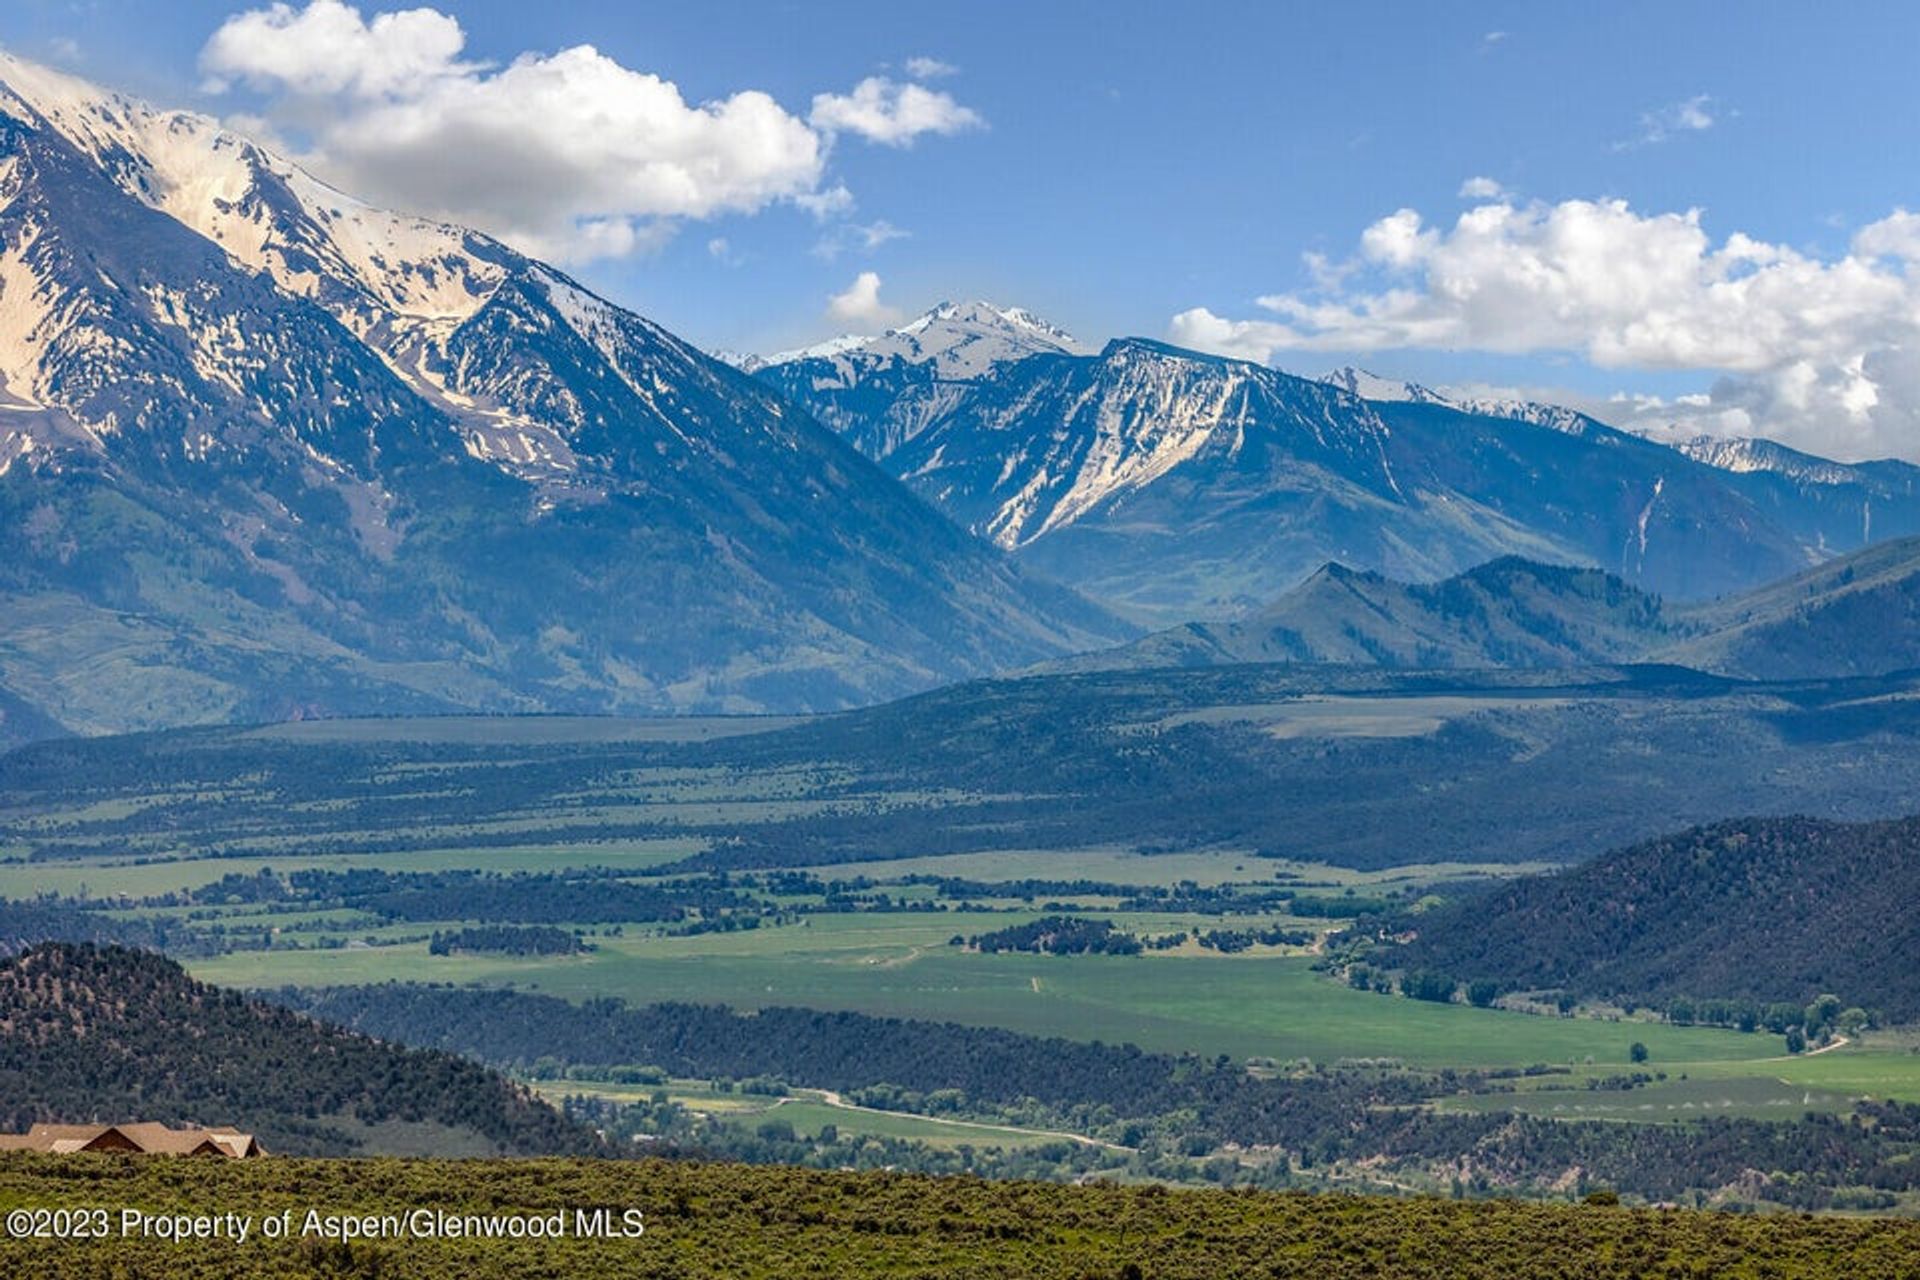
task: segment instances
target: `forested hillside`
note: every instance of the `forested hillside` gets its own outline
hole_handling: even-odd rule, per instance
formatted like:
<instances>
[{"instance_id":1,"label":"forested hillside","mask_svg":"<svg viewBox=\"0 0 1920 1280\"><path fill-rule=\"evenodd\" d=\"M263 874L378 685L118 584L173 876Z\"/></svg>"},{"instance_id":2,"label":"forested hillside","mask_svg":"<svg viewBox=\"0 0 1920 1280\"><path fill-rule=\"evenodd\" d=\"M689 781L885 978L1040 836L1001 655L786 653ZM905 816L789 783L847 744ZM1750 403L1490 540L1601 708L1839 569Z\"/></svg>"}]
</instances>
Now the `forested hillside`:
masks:
<instances>
[{"instance_id":1,"label":"forested hillside","mask_svg":"<svg viewBox=\"0 0 1920 1280\"><path fill-rule=\"evenodd\" d=\"M1398 962L1465 981L1491 980L1507 988L1561 988L1588 995L1659 1001L1679 997L1806 1002L1823 993L1906 1022L1920 1013L1920 818L1855 825L1789 817L1732 821L1638 844L1560 874L1523 878L1491 893L1405 920L1415 937L1393 951Z\"/></svg>"},{"instance_id":2,"label":"forested hillside","mask_svg":"<svg viewBox=\"0 0 1920 1280\"><path fill-rule=\"evenodd\" d=\"M331 1154L392 1149L387 1135L405 1131L408 1146L520 1154L594 1154L604 1150L598 1139L493 1071L444 1053L402 1049L189 979L176 963L158 955L120 948L52 943L28 949L0 965L0 1126L15 1131L35 1122L154 1120L179 1124L230 1124L258 1134L271 1151Z\"/></svg>"},{"instance_id":3,"label":"forested hillside","mask_svg":"<svg viewBox=\"0 0 1920 1280\"><path fill-rule=\"evenodd\" d=\"M1163 1177L1185 1157L1254 1149L1265 1155L1247 1168L1232 1160L1207 1176L1279 1187L1340 1161L1381 1176L1395 1170L1455 1180L1479 1193L1546 1195L1591 1181L1655 1202L1713 1194L1805 1208L1832 1208L1849 1187L1885 1195L1920 1188L1920 1107L1862 1102L1854 1124L1826 1114L1786 1123L1720 1118L1667 1125L1586 1125L1521 1115L1448 1113L1433 1104L1466 1093L1498 1092L1514 1074L1303 1068L1269 1076L1224 1057L1207 1059L942 1023L785 1008L740 1014L721 1007L674 1004L632 1007L610 998L578 1004L524 992L385 984L278 996L325 1017L406 1042L450 1049L504 1066L554 1073L578 1067L587 1078L621 1067L650 1068L679 1076L771 1079L835 1091L886 1110L979 1115L1096 1134L1139 1155L1139 1173Z\"/></svg>"}]
</instances>

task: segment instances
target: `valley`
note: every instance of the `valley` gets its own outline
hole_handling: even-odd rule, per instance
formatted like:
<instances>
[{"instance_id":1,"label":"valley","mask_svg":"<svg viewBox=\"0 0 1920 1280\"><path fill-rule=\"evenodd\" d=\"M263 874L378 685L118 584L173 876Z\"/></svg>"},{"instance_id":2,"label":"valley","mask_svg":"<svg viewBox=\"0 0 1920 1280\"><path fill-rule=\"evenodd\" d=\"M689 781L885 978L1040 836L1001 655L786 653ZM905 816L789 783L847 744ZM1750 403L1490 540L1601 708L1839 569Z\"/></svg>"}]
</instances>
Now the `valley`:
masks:
<instances>
[{"instance_id":1,"label":"valley","mask_svg":"<svg viewBox=\"0 0 1920 1280\"><path fill-rule=\"evenodd\" d=\"M1697 1024L1587 990L1559 1007L1550 979L1490 1000L1411 998L1414 962L1364 949L1371 934L1464 913L1584 852L1512 844L1477 860L1427 837L1390 855L1304 857L1229 839L1081 844L1149 775L1130 764L1145 737L1174 778L1198 777L1230 757L1293 795L1287 830L1312 829L1310 770L1331 753L1349 774L1378 752L1494 719L1502 743L1524 722L1539 751L1611 714L1626 728L1690 715L1701 761L1731 742L1770 741L1804 786L1861 801L1861 760L1905 761L1904 678L1764 685L1635 668L1459 676L1273 668L1030 677L817 720L612 721L554 718L339 721L37 745L0 760L0 890L16 904L42 897L60 929L168 948L200 979L293 1002L362 1029L493 1063L604 1127L745 1159L1069 1179L1089 1173L1270 1185L1447 1186L1451 1173L1421 1132L1382 1128L1332 1149L1303 1118L1271 1130L1289 1160L1237 1151L1267 1121L1228 1120L1265 1078L1340 1115L1349 1089L1396 1090L1438 1123L1629 1121L1661 1127L1732 1123L1728 1152L1689 1174L1682 1148L1557 1154L1572 1131L1545 1130L1472 1184L1544 1193L1566 1159L1596 1162L1623 1191L1654 1198L1699 1177L1719 1189L1740 1145L1866 1107L1920 1104L1920 1059L1897 1024L1852 1030L1835 1049L1796 1055L1777 1032ZM1101 1111L1098 1091L1036 1102L910 1085L913 1043L928 1035L1045 1037L1224 1064L1254 1083L1221 1085L1219 1135L1187 1151L1164 1129L1170 1097ZM712 1034L591 1047L541 1023L569 1006L601 1026L610 1000L632 1010L714 1009L888 1020L859 1035L864 1054L897 1039L905 1057L868 1075L807 1065L825 1026L780 1034L739 1058L667 1046L722 1043ZM986 953L964 941L1059 919L1090 921L1143 944L1135 954ZM1788 1202L1831 1206L1851 1175L1807 1169ZM1645 782L1578 775L1593 809L1618 805ZM485 994L545 1002L513 1014L462 1009ZM955 849L956 814L995 818ZM1894 771L1882 812L1900 812L1904 785ZM1485 767L1510 779L1512 746ZM484 1028L527 1029L526 1048ZM1205 809L1168 814L1192 831ZM1022 1062L1058 1053L1013 1047Z\"/></svg>"}]
</instances>

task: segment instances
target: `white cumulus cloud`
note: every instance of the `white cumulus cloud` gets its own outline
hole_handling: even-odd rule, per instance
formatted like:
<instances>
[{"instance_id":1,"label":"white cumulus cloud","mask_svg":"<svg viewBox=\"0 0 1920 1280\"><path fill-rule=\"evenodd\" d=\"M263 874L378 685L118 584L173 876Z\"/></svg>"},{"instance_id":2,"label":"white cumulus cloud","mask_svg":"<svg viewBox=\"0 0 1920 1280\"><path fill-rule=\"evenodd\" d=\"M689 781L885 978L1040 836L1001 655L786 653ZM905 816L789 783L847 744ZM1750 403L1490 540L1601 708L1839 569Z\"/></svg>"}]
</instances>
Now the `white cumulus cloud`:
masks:
<instances>
[{"instance_id":1,"label":"white cumulus cloud","mask_svg":"<svg viewBox=\"0 0 1920 1280\"><path fill-rule=\"evenodd\" d=\"M233 79L263 89L286 89L313 95L347 93L367 98L411 90L424 80L461 76L478 68L457 60L466 40L457 18L426 8L377 14L369 24L355 8L335 0L315 0L301 11L283 3L230 16L208 41L200 58L211 91L222 92Z\"/></svg>"},{"instance_id":2,"label":"white cumulus cloud","mask_svg":"<svg viewBox=\"0 0 1920 1280\"><path fill-rule=\"evenodd\" d=\"M827 133L851 133L880 144L905 147L924 134L952 134L984 125L983 118L945 92L876 76L861 80L850 94L819 94L814 97L809 122Z\"/></svg>"},{"instance_id":3,"label":"white cumulus cloud","mask_svg":"<svg viewBox=\"0 0 1920 1280\"><path fill-rule=\"evenodd\" d=\"M899 145L926 131L952 132L975 119L945 94L868 80L844 98L821 94L833 125L800 118L764 92L748 88L711 101L689 102L672 80L627 67L588 45L520 56L501 66L463 58L467 38L457 18L429 7L365 15L342 0L312 0L301 8L282 3L234 14L209 38L200 55L211 91L251 90L266 99L257 117L273 131L302 138L301 160L338 186L374 202L476 226L539 256L576 260L648 251L664 241L680 221L755 212L786 203L826 220L852 209L852 195L826 175L833 134L844 130Z\"/></svg>"},{"instance_id":4,"label":"white cumulus cloud","mask_svg":"<svg viewBox=\"0 0 1920 1280\"><path fill-rule=\"evenodd\" d=\"M1517 354L1571 354L1603 369L1698 371L1711 390L1687 401L1642 406L1717 432L1758 432L1847 457L1889 453L1920 458L1920 216L1901 211L1858 231L1846 253L1821 257L1735 232L1716 242L1697 211L1641 214L1619 199L1520 205L1505 200L1468 209L1449 226L1432 226L1405 208L1364 229L1355 259L1332 272L1322 263L1312 292L1274 294L1256 300L1262 316L1230 319L1198 307L1173 318L1170 336L1187 345L1265 362L1284 351L1364 352L1418 348Z\"/></svg>"},{"instance_id":5,"label":"white cumulus cloud","mask_svg":"<svg viewBox=\"0 0 1920 1280\"><path fill-rule=\"evenodd\" d=\"M1502 199L1508 194L1497 180L1483 176L1474 176L1464 181L1458 191L1459 197L1463 199Z\"/></svg>"},{"instance_id":6,"label":"white cumulus cloud","mask_svg":"<svg viewBox=\"0 0 1920 1280\"><path fill-rule=\"evenodd\" d=\"M880 276L871 270L859 273L845 291L829 296L826 314L829 319L844 327L870 331L887 328L898 323L904 317L899 310L884 303L879 296L882 283Z\"/></svg>"}]
</instances>

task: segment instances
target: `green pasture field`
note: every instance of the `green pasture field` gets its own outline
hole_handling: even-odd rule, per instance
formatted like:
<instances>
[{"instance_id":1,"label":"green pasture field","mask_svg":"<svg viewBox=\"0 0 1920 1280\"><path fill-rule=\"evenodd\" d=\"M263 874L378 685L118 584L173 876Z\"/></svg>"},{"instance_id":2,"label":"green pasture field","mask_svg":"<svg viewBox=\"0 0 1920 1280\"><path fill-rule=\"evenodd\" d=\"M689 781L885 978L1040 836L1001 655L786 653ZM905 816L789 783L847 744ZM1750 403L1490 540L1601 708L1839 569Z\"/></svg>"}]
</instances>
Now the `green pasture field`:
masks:
<instances>
[{"instance_id":1,"label":"green pasture field","mask_svg":"<svg viewBox=\"0 0 1920 1280\"><path fill-rule=\"evenodd\" d=\"M1692 1077L1685 1079L1672 1078L1629 1090L1586 1089L1573 1082L1572 1087L1524 1089L1511 1094L1478 1095L1445 1100L1440 1109L1480 1113L1512 1111L1551 1119L1628 1121L1639 1123L1668 1123L1722 1116L1785 1121L1798 1120L1807 1112L1843 1113L1849 1110L1853 1099L1846 1093L1816 1090L1761 1075L1738 1077ZM1744 1064L1757 1072L1765 1069L1761 1063Z\"/></svg>"},{"instance_id":2,"label":"green pasture field","mask_svg":"<svg viewBox=\"0 0 1920 1280\"><path fill-rule=\"evenodd\" d=\"M799 1136L815 1138L825 1126L834 1125L842 1136L858 1135L923 1142L949 1148L961 1146L1023 1148L1076 1139L1058 1134L1038 1132L1013 1126L953 1120L839 1104L815 1090L797 1089L788 1097L772 1097L715 1090L701 1082L675 1079L659 1085L570 1080L533 1081L534 1090L556 1103L569 1096L592 1096L625 1103L650 1100L663 1091L671 1101L724 1123L750 1131L769 1118L788 1122Z\"/></svg>"},{"instance_id":3,"label":"green pasture field","mask_svg":"<svg viewBox=\"0 0 1920 1280\"><path fill-rule=\"evenodd\" d=\"M671 1101L703 1114L762 1114L781 1099L736 1091L721 1091L702 1081L673 1079L660 1084L627 1083L610 1081L565 1079L561 1080L537 1080L528 1082L536 1092L556 1103L569 1096L595 1097L623 1103L651 1101L658 1093L665 1092Z\"/></svg>"},{"instance_id":4,"label":"green pasture field","mask_svg":"<svg viewBox=\"0 0 1920 1280\"><path fill-rule=\"evenodd\" d=\"M753 1128L765 1120L782 1120L792 1125L797 1135L814 1138L828 1125L835 1126L842 1136L859 1135L922 1142L945 1148L961 1146L1015 1148L1033 1147L1072 1140L1010 1126L953 1121L894 1112L883 1112L835 1105L825 1101L799 1097L785 1100L758 1116L731 1118L727 1121L743 1128Z\"/></svg>"},{"instance_id":5,"label":"green pasture field","mask_svg":"<svg viewBox=\"0 0 1920 1280\"><path fill-rule=\"evenodd\" d=\"M336 950L241 952L189 962L196 976L228 986L264 988L417 980L510 985L576 999L612 994L636 1003L672 1000L723 1003L742 1008L793 1005L1000 1026L1025 1033L1138 1044L1154 1050L1325 1062L1348 1058L1397 1058L1412 1066L1490 1066L1587 1062L1625 1068L1631 1042L1643 1041L1660 1062L1736 1062L1778 1054L1778 1039L1707 1028L1548 1017L1421 1002L1355 991L1311 970L1311 957L1266 955L1045 956L962 952L945 944L954 933L974 933L1031 918L1031 914L815 915L807 924L683 937L596 937L597 951L571 957L429 956L423 945Z\"/></svg>"}]
</instances>

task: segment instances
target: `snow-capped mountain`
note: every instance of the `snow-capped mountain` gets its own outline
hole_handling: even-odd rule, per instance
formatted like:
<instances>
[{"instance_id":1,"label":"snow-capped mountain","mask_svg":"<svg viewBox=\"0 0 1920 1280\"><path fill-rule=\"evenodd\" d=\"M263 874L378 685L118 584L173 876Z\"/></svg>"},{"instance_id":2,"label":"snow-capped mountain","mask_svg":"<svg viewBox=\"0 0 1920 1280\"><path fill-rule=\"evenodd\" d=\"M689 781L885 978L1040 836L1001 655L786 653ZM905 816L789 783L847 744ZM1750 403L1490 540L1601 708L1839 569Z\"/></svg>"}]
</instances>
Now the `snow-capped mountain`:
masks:
<instances>
[{"instance_id":1,"label":"snow-capped mountain","mask_svg":"<svg viewBox=\"0 0 1920 1280\"><path fill-rule=\"evenodd\" d=\"M1771 440L1753 437L1723 437L1700 435L1673 442L1672 448L1704 464L1733 473L1775 473L1804 483L1835 486L1869 483L1872 476L1887 479L1920 475L1920 467L1893 460L1857 464L1841 463L1808 454Z\"/></svg>"},{"instance_id":2,"label":"snow-capped mountain","mask_svg":"<svg viewBox=\"0 0 1920 1280\"><path fill-rule=\"evenodd\" d=\"M246 715L437 708L614 710L841 706L1073 648L1116 624L1071 594L1031 580L942 520L811 419L765 388L546 266L476 232L367 207L202 116L160 110L8 56L0 61L0 693L71 728L89 730Z\"/></svg>"},{"instance_id":3,"label":"snow-capped mountain","mask_svg":"<svg viewBox=\"0 0 1920 1280\"><path fill-rule=\"evenodd\" d=\"M1235 467L1278 445L1290 466L1311 463L1354 480L1363 491L1390 500L1398 488L1385 454L1386 428L1372 412L1256 366L1229 360L1198 360L1184 352L1142 340L1117 340L1094 359L1054 359L1030 371L1038 376L1015 384L1017 395L976 394L964 414L911 441L895 458L901 472L993 542L1011 551L1078 522L1096 509L1126 501L1176 472L1203 466Z\"/></svg>"},{"instance_id":4,"label":"snow-capped mountain","mask_svg":"<svg viewBox=\"0 0 1920 1280\"><path fill-rule=\"evenodd\" d=\"M876 340L872 335L844 334L804 347L776 352L766 356L728 352L715 352L718 357L747 373L754 373L774 365L815 358L828 358L859 349Z\"/></svg>"},{"instance_id":5,"label":"snow-capped mountain","mask_svg":"<svg viewBox=\"0 0 1920 1280\"><path fill-rule=\"evenodd\" d=\"M1849 488L1809 495L1777 480L1731 473L1556 406L1473 400L1347 370L1318 381L1131 338L1092 356L1034 355L912 400L911 430L903 431L893 382L852 371L776 382L958 521L1029 564L1152 625L1228 615L1273 600L1330 559L1407 581L1437 580L1503 554L1603 568L1644 589L1679 598L1702 598L1754 586L1863 543L1862 504L1872 508L1871 537L1920 532L1920 498L1878 499Z\"/></svg>"},{"instance_id":6,"label":"snow-capped mountain","mask_svg":"<svg viewBox=\"0 0 1920 1280\"><path fill-rule=\"evenodd\" d=\"M942 302L904 325L873 336L846 334L813 345L769 355L759 361L760 369L812 359L858 358L864 363L879 364L897 360L930 367L938 379L970 379L984 375L997 366L1035 354L1080 354L1084 351L1073 335L1021 308L1007 308L979 300L967 302Z\"/></svg>"},{"instance_id":7,"label":"snow-capped mountain","mask_svg":"<svg viewBox=\"0 0 1920 1280\"><path fill-rule=\"evenodd\" d=\"M943 302L905 325L873 337L845 336L795 351L778 353L744 369L802 402L817 416L871 457L882 458L908 441L961 394L965 386L1035 355L1082 355L1083 349L1072 335L1024 310L977 301L961 303Z\"/></svg>"}]
</instances>

